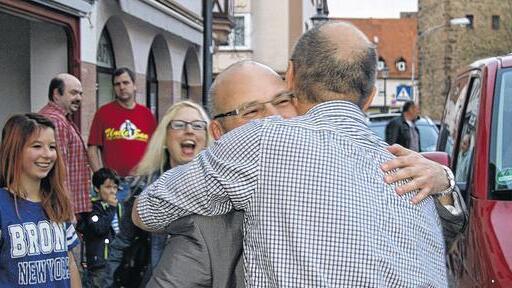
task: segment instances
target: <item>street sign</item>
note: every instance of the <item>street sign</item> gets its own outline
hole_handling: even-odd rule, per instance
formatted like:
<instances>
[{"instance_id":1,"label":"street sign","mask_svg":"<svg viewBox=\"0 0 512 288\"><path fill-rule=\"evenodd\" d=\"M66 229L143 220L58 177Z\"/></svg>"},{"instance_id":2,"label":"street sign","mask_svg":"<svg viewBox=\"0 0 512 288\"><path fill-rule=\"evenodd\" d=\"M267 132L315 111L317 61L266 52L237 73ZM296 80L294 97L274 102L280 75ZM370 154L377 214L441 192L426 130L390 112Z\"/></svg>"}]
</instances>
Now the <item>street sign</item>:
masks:
<instances>
[{"instance_id":1,"label":"street sign","mask_svg":"<svg viewBox=\"0 0 512 288\"><path fill-rule=\"evenodd\" d=\"M412 87L407 85L398 85L396 89L396 100L399 101L407 101L412 100L411 95L412 97Z\"/></svg>"}]
</instances>

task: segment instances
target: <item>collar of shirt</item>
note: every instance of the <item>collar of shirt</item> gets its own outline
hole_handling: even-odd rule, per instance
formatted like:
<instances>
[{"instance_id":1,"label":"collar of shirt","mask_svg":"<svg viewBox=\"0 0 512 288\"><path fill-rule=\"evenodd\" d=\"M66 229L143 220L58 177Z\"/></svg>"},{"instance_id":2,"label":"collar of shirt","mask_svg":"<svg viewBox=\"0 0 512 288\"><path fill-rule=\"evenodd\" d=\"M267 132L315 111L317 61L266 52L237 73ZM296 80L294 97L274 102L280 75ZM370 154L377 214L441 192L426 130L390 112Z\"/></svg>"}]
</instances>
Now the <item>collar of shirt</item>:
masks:
<instances>
[{"instance_id":1,"label":"collar of shirt","mask_svg":"<svg viewBox=\"0 0 512 288\"><path fill-rule=\"evenodd\" d=\"M69 118L70 114L66 114L66 111L61 107L54 103L55 102L50 101L48 104L49 107L53 110L59 114L64 118L67 120L69 120Z\"/></svg>"},{"instance_id":2,"label":"collar of shirt","mask_svg":"<svg viewBox=\"0 0 512 288\"><path fill-rule=\"evenodd\" d=\"M321 103L316 105L308 111L305 115L317 116L321 116L326 118L335 120L347 118L360 124L367 127L367 121L365 116L360 107L351 102L340 100L334 100Z\"/></svg>"}]
</instances>

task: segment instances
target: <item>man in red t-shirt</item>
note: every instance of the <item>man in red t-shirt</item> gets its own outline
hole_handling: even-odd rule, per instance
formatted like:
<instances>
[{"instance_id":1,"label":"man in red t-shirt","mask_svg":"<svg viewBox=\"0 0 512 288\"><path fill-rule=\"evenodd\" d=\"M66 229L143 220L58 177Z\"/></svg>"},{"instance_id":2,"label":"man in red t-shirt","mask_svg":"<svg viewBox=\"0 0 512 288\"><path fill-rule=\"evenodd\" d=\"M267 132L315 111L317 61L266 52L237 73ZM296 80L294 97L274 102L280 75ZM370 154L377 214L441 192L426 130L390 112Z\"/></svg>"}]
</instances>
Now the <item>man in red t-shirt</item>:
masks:
<instances>
[{"instance_id":1,"label":"man in red t-shirt","mask_svg":"<svg viewBox=\"0 0 512 288\"><path fill-rule=\"evenodd\" d=\"M132 170L138 163L142 157L151 136L156 126L156 121L149 109L135 102L135 75L129 68L119 68L114 71L113 78L113 84L116 96L115 100L101 107L95 114L91 128L88 141L88 152L92 168L95 171L103 167L107 167L115 170L123 178L130 175ZM128 191L122 191L129 188L127 181L121 181L119 197L123 201Z\"/></svg>"}]
</instances>

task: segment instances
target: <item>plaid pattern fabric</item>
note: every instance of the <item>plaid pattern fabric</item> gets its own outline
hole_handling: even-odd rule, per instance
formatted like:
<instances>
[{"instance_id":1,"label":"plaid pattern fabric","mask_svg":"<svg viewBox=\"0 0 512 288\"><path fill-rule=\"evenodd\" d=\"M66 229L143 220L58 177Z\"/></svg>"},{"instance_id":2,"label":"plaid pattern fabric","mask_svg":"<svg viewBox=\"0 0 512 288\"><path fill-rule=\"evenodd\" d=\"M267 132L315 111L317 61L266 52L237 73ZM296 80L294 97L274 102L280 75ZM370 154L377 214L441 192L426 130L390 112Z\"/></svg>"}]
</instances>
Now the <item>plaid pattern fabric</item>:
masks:
<instances>
[{"instance_id":1,"label":"plaid pattern fabric","mask_svg":"<svg viewBox=\"0 0 512 288\"><path fill-rule=\"evenodd\" d=\"M38 112L47 117L53 122L56 127L56 135L57 145L66 167L66 183L75 214L85 212L91 212L92 206L89 195L91 187L91 170L89 165L86 147L81 137L79 129L71 120L67 118L63 109L52 102L50 102Z\"/></svg>"},{"instance_id":2,"label":"plaid pattern fabric","mask_svg":"<svg viewBox=\"0 0 512 288\"><path fill-rule=\"evenodd\" d=\"M244 231L244 257L247 287L447 287L442 232L433 200L429 198L418 205L409 204L413 195L398 196L394 191L394 186L385 184L379 165L393 156L385 150L386 144L368 129L364 116L358 107L346 101L332 101L317 105L304 116L286 120L274 117L252 122L225 135L190 163L168 171L141 194L137 208L143 222L152 229L160 230L176 218L192 213L211 215L226 213L233 208L245 210Z\"/></svg>"}]
</instances>

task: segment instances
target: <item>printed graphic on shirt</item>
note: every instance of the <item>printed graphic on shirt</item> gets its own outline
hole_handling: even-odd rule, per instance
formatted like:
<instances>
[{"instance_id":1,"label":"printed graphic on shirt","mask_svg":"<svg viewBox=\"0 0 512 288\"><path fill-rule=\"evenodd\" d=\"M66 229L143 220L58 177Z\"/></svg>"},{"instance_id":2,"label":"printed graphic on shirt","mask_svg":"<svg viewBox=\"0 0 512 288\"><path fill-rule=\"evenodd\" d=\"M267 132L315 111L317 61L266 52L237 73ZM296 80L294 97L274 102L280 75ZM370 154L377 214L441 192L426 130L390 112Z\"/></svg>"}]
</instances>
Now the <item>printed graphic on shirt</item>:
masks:
<instances>
[{"instance_id":1,"label":"printed graphic on shirt","mask_svg":"<svg viewBox=\"0 0 512 288\"><path fill-rule=\"evenodd\" d=\"M137 128L136 125L129 120L125 120L121 125L117 131L115 128L107 128L105 131L106 140L110 141L120 139L133 140L147 142L149 138L148 134L142 132L141 129Z\"/></svg>"},{"instance_id":2,"label":"printed graphic on shirt","mask_svg":"<svg viewBox=\"0 0 512 288\"><path fill-rule=\"evenodd\" d=\"M31 222L26 222L22 224L13 224L8 226L8 230L10 242L10 255L12 259L26 257L27 261L20 261L17 263L18 273L18 285L31 285L69 279L70 277L68 266L69 260L68 256L62 257L57 257L46 259L39 259L38 255L62 252L58 255L66 255L68 248L69 238L63 224L42 220L37 223ZM34 259L26 256L36 256Z\"/></svg>"}]
</instances>

